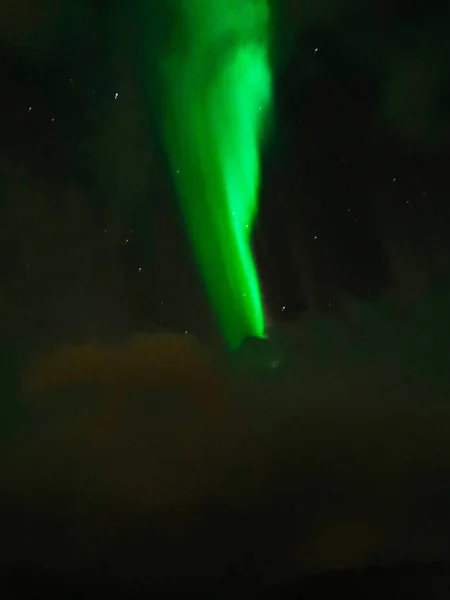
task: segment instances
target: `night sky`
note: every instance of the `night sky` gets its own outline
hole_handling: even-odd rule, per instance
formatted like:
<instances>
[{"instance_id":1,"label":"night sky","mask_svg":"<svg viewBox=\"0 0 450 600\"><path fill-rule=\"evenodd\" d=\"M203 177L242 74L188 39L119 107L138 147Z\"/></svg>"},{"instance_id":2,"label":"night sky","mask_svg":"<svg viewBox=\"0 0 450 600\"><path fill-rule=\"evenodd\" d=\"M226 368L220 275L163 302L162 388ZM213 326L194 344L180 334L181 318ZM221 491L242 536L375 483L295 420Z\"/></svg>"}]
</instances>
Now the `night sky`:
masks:
<instances>
[{"instance_id":1,"label":"night sky","mask_svg":"<svg viewBox=\"0 0 450 600\"><path fill-rule=\"evenodd\" d=\"M216 337L214 321L205 298L176 205L175 195L158 131L157 59L164 50L164 29L171 21L162 8L154 15L146 35L138 2L127 10L114 3L78 3L78 9L63 9L58 2L40 3L39 18L24 5L5 3L1 58L3 72L1 158L3 198L2 257L3 298L9 309L6 326L12 336L16 327L35 344L41 338L65 338L101 336L112 329L122 332L154 326L193 332L206 340ZM399 289L400 304L407 303L412 290L438 278L447 271L448 181L448 134L450 122L446 69L450 53L444 18L437 19L430 3L422 11L411 3L376 1L357 9L348 1L332 16L318 8L321 3L290 4L274 18L275 117L265 149L260 210L254 234L254 245L270 321L296 320L305 308L321 311L334 307L338 312L345 296L368 299Z\"/></svg>"},{"instance_id":2,"label":"night sky","mask_svg":"<svg viewBox=\"0 0 450 600\"><path fill-rule=\"evenodd\" d=\"M163 101L159 89L159 62L167 50L177 14L175 2L83 0L0 0L0 346L5 395L1 448L5 451L5 507L16 506L15 492L19 493L31 539L48 539L48 565L54 561L53 544L68 513L54 509L46 494L63 507L66 497L54 482L71 470L83 473L76 482L89 498L69 510L75 529L83 521L77 548L90 546L89 565L112 565L92 523L117 542L117 560L132 581L143 577L149 543L157 572L176 559L182 582L201 579L203 564L214 582L205 584L205 596L215 597L215 580L229 561L233 581L221 597L229 597L241 576L250 587L267 571L270 582L296 572L291 558L315 568L366 564L367 555L379 562L398 551L386 532L395 530L404 558L441 555L444 533L450 529L448 475L449 394L447 304L450 263L450 7L437 0L312 0L273 2L274 111L263 152L260 204L252 239L270 332L290 350L281 374L227 373L210 366L223 347L181 216L160 129ZM88 344L101 375L64 396L68 408L60 409L57 391L37 392L42 404L14 404L29 364L37 364L33 389L53 378L70 378L79 366L67 345ZM194 423L176 403L177 421L163 402L142 409L140 368L161 388L171 379L207 406L211 398L228 405L233 416L224 417L214 402ZM12 581L38 577L26 536L17 543L12 524L0 553L0 570L9 564L8 544L25 562L12 570ZM155 471L156 491L147 489L146 470ZM114 437L113 455L107 455L102 445L109 434ZM39 358L55 351L55 363L39 363ZM156 522L148 543L144 526ZM78 572L63 568L65 583ZM120 356L107 348L124 343ZM142 427L148 416L151 435ZM138 361L145 353L151 367ZM59 451L44 445L48 437Z\"/></svg>"}]
</instances>

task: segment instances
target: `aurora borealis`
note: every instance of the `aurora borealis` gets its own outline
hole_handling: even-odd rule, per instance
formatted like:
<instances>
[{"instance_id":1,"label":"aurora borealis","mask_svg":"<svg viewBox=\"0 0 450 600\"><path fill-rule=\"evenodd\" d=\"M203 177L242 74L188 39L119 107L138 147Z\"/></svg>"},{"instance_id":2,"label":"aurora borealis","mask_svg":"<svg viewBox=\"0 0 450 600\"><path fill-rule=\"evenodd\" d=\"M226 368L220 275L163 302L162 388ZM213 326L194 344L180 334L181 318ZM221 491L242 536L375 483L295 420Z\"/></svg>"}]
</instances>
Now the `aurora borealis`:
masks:
<instances>
[{"instance_id":1,"label":"aurora borealis","mask_svg":"<svg viewBox=\"0 0 450 600\"><path fill-rule=\"evenodd\" d=\"M169 52L163 67L166 114L164 120L165 137L181 209L201 274L221 331L228 346L234 349L248 336L263 336L265 331L264 312L257 272L251 249L251 231L258 207L258 193L260 173L259 155L264 126L271 104L271 73L269 61L269 30L270 14L266 0L185 0L176 3L182 14Z\"/></svg>"}]
</instances>

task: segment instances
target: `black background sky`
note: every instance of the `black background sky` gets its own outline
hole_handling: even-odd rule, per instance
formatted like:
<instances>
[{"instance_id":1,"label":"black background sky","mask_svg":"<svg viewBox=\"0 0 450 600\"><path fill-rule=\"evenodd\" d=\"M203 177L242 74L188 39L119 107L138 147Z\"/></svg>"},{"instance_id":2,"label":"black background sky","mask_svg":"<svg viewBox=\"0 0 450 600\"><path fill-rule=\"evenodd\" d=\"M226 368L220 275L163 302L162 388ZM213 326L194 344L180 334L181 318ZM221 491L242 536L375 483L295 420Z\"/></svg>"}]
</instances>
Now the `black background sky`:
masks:
<instances>
[{"instance_id":1,"label":"black background sky","mask_svg":"<svg viewBox=\"0 0 450 600\"><path fill-rule=\"evenodd\" d=\"M56 0L34 4L2 2L2 72L0 165L2 174L2 301L10 334L19 329L32 340L101 336L115 328L116 333L157 325L214 338L215 327L185 238L158 133L157 64L170 29L170 14L164 2L155 9L144 3L77 2L69 8ZM260 210L253 239L270 321L296 319L304 309L344 311L345 295L366 299L392 292L403 309L413 295L447 270L448 171L450 119L448 75L450 48L447 38L448 9L436 2L371 1L360 3L349 1L336 4L324 2L286 2L274 11L275 118L265 150Z\"/></svg>"},{"instance_id":2,"label":"black background sky","mask_svg":"<svg viewBox=\"0 0 450 600\"><path fill-rule=\"evenodd\" d=\"M120 370L134 374L135 354L108 372L104 393L85 385L66 397L57 392L35 405L3 405L2 448L8 476L1 478L4 522L0 561L6 568L16 560L19 567L12 584L37 589L32 568L40 561L43 578L63 565L62 585L79 581L77 557L105 572L146 583L149 544L155 577L170 596L173 560L183 588L193 575L209 586L205 595L217 593L217 577L233 573L230 596L243 575L251 583L286 572L286 566L371 558L448 555L448 368L447 295L433 295L424 309L413 310L421 296L445 283L449 272L450 46L450 9L445 2L389 0L289 0L273 3L274 120L264 152L260 209L254 233L254 246L270 321L295 328L310 311L350 321L354 299L361 299L367 316L367 344L337 336L331 353L313 318L300 333L301 351L291 358L286 377L239 379L228 406L232 416L218 436L197 405L186 408L155 396L147 403L126 388L122 398L111 382ZM161 329L192 332L208 342L219 337L189 249L159 136L158 62L165 50L173 16L166 2L87 0L0 0L0 313L1 367L5 382L17 350L26 356L65 343L120 339L131 332ZM124 410L107 449L96 436L98 419L113 412L116 400ZM195 401L210 397L213 377L200 361ZM155 348L149 336L150 379L165 367L164 343ZM201 505L203 491L219 481L216 504ZM176 363L173 371L190 382L190 364ZM387 303L398 313L414 315L408 324L383 309ZM61 544L80 553L73 559L60 552ZM64 540L66 519L77 543ZM176 379L168 370L164 384Z\"/></svg>"}]
</instances>

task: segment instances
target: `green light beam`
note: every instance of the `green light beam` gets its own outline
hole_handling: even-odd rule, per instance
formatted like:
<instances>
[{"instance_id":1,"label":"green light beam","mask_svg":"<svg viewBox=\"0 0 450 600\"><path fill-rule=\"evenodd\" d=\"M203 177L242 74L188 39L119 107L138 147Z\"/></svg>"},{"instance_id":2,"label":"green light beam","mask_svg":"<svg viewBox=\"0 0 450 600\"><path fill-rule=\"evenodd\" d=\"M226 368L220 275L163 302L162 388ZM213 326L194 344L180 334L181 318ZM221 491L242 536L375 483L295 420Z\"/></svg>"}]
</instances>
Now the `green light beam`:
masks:
<instances>
[{"instance_id":1,"label":"green light beam","mask_svg":"<svg viewBox=\"0 0 450 600\"><path fill-rule=\"evenodd\" d=\"M257 211L260 174L259 148L267 115L271 104L272 86L269 58L269 11L267 0L174 0L180 13L168 59L164 63L165 97L165 137L177 188L181 208L200 271L220 328L229 347L234 349L248 336L263 337L265 332L264 312L257 272L251 249L251 231Z\"/></svg>"}]
</instances>

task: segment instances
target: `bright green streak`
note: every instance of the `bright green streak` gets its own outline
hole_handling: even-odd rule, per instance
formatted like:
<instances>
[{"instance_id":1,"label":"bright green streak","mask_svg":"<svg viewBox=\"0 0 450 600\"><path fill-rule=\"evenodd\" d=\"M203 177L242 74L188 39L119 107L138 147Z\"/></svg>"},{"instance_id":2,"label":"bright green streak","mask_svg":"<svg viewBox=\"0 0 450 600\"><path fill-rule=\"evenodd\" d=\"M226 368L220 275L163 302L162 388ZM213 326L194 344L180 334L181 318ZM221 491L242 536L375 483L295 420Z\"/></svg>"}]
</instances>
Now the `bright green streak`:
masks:
<instances>
[{"instance_id":1,"label":"bright green streak","mask_svg":"<svg viewBox=\"0 0 450 600\"><path fill-rule=\"evenodd\" d=\"M264 312L257 272L251 249L251 231L257 211L260 173L259 150L263 126L271 101L271 74L269 62L269 13L267 0L173 0L181 12L169 60L165 63L166 141L178 190L181 207L199 267L221 330L229 347L236 347L248 336L265 336Z\"/></svg>"}]
</instances>

